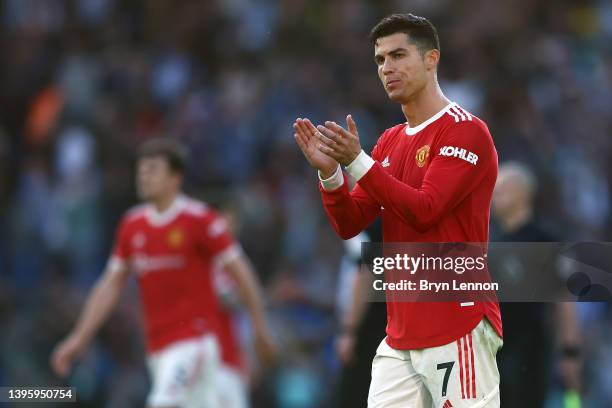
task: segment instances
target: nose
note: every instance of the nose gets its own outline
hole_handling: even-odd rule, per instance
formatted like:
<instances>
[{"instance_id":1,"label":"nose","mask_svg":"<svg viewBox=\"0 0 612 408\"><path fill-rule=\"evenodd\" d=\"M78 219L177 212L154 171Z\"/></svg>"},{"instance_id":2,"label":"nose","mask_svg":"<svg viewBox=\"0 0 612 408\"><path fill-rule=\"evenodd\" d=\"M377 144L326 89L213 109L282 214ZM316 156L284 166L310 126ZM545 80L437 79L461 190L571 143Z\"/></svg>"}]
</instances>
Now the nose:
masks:
<instances>
[{"instance_id":1,"label":"nose","mask_svg":"<svg viewBox=\"0 0 612 408\"><path fill-rule=\"evenodd\" d=\"M382 65L382 73L386 75L391 73L393 72L393 68L392 59L386 56Z\"/></svg>"}]
</instances>

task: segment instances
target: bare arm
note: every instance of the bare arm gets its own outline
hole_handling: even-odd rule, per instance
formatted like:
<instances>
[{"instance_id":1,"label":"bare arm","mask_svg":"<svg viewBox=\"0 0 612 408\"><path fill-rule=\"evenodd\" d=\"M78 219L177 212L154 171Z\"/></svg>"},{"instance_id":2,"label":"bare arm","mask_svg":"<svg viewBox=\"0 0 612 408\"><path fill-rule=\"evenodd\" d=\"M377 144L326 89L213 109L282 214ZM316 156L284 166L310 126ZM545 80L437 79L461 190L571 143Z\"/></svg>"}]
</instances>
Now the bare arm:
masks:
<instances>
[{"instance_id":1,"label":"bare arm","mask_svg":"<svg viewBox=\"0 0 612 408\"><path fill-rule=\"evenodd\" d=\"M353 332L358 328L361 322L367 306L367 293L366 289L370 280L370 275L361 270L361 266L357 266L356 274L352 289L352 293L353 295L351 305L341 322L343 330Z\"/></svg>"},{"instance_id":2,"label":"bare arm","mask_svg":"<svg viewBox=\"0 0 612 408\"><path fill-rule=\"evenodd\" d=\"M561 350L561 354L560 369L566 389L580 391L580 373L582 365L582 360L580 353L582 342L579 329L576 304L568 302L556 303L556 321L557 341Z\"/></svg>"},{"instance_id":3,"label":"bare arm","mask_svg":"<svg viewBox=\"0 0 612 408\"><path fill-rule=\"evenodd\" d=\"M264 363L270 363L274 359L275 347L271 339L268 326L265 318L264 303L261 286L247 257L244 255L240 255L224 263L225 270L232 276L235 281L243 301L251 317L255 331L257 352Z\"/></svg>"},{"instance_id":4,"label":"bare arm","mask_svg":"<svg viewBox=\"0 0 612 408\"><path fill-rule=\"evenodd\" d=\"M562 345L580 346L581 342L579 330L577 313L575 304L570 302L562 302L557 304L557 320L559 339Z\"/></svg>"},{"instance_id":5,"label":"bare arm","mask_svg":"<svg viewBox=\"0 0 612 408\"><path fill-rule=\"evenodd\" d=\"M99 329L108 318L114 308L117 304L123 289L127 283L128 269L124 266L107 269L97 282L89 294L82 312L75 326L68 336L57 346L51 357L51 364L55 373L61 376L67 375L75 361L79 358Z\"/></svg>"},{"instance_id":6,"label":"bare arm","mask_svg":"<svg viewBox=\"0 0 612 408\"><path fill-rule=\"evenodd\" d=\"M352 361L354 353L356 331L361 323L367 307L367 293L366 289L371 279L370 275L361 270L361 266L357 266L356 275L351 289L352 295L351 304L344 316L341 316L341 332L338 337L336 346L339 357L345 364Z\"/></svg>"}]
</instances>

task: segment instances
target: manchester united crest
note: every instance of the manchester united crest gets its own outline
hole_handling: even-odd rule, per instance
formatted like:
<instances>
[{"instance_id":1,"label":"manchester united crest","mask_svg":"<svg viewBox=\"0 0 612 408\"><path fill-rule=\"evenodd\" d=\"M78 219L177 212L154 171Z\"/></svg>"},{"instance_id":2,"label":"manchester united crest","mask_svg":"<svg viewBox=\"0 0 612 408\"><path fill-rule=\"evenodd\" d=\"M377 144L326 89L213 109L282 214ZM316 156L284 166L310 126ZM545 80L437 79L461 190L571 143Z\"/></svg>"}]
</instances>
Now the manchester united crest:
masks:
<instances>
[{"instance_id":1,"label":"manchester united crest","mask_svg":"<svg viewBox=\"0 0 612 408\"><path fill-rule=\"evenodd\" d=\"M423 146L417 150L415 158L417 166L422 168L425 164L428 158L430 150L430 146L429 145L425 145Z\"/></svg>"},{"instance_id":2,"label":"manchester united crest","mask_svg":"<svg viewBox=\"0 0 612 408\"><path fill-rule=\"evenodd\" d=\"M174 248L180 247L184 240L184 233L181 229L175 228L170 231L167 238L168 242L169 245Z\"/></svg>"}]
</instances>

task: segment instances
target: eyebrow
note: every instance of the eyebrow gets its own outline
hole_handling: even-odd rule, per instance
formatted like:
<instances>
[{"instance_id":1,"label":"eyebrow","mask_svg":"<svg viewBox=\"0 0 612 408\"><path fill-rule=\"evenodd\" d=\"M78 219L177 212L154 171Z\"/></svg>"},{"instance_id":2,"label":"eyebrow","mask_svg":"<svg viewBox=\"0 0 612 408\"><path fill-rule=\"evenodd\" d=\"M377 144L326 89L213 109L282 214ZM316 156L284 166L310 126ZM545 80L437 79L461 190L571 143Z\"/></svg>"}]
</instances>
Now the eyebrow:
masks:
<instances>
[{"instance_id":1,"label":"eyebrow","mask_svg":"<svg viewBox=\"0 0 612 408\"><path fill-rule=\"evenodd\" d=\"M404 47L398 47L387 52L386 54L393 54L402 51L408 51L408 49ZM385 54L377 53L373 56L375 60L380 57L384 57L382 56Z\"/></svg>"}]
</instances>

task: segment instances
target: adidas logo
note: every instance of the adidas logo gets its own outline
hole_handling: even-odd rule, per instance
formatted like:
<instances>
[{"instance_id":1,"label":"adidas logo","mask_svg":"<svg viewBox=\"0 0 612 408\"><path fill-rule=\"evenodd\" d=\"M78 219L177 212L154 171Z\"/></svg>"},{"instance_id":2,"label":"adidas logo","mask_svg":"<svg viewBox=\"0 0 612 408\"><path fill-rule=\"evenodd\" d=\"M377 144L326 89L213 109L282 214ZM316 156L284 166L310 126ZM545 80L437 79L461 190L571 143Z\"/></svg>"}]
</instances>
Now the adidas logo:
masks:
<instances>
[{"instance_id":1,"label":"adidas logo","mask_svg":"<svg viewBox=\"0 0 612 408\"><path fill-rule=\"evenodd\" d=\"M382 162L381 165L383 167L388 167L390 166L389 157L388 155Z\"/></svg>"}]
</instances>

